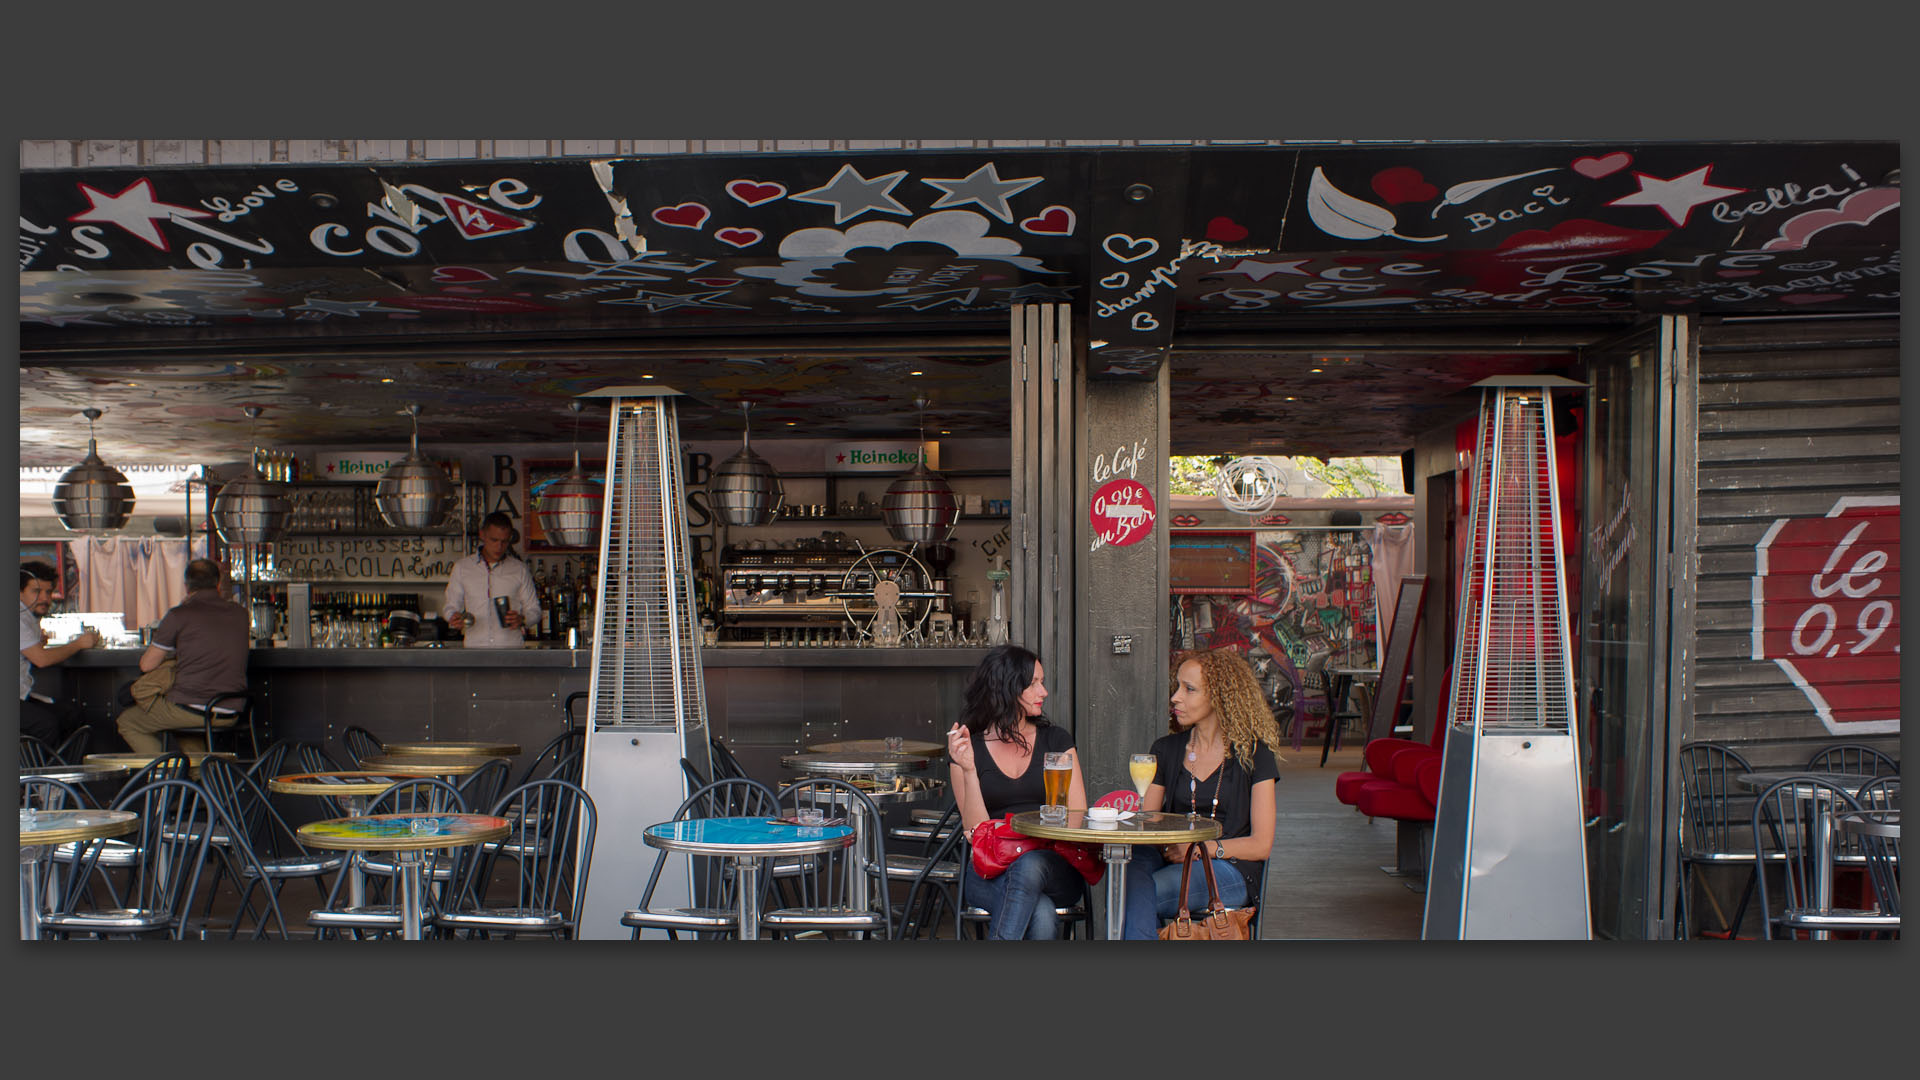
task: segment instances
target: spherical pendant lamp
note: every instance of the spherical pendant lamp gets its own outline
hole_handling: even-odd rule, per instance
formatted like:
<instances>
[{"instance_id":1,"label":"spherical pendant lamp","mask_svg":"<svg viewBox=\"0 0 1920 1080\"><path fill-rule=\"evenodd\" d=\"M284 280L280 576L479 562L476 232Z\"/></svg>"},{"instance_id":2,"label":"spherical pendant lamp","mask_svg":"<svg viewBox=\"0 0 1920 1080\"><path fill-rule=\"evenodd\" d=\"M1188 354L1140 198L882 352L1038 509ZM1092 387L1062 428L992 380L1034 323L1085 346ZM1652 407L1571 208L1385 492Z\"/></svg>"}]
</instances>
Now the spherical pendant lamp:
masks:
<instances>
[{"instance_id":1,"label":"spherical pendant lamp","mask_svg":"<svg viewBox=\"0 0 1920 1080\"><path fill-rule=\"evenodd\" d=\"M291 504L285 484L265 479L251 463L246 473L222 487L214 500L212 509L215 527L223 542L229 545L270 543L284 536L291 514ZM245 411L252 422L262 411L258 406L247 406ZM253 429L250 422L249 443L253 442Z\"/></svg>"},{"instance_id":2,"label":"spherical pendant lamp","mask_svg":"<svg viewBox=\"0 0 1920 1080\"><path fill-rule=\"evenodd\" d=\"M52 500L53 506L63 526L72 531L112 530L124 527L131 515L135 502L133 491L125 475L99 458L92 423L102 415L102 410L90 407L82 410L89 422L89 452L82 462L66 471L55 484Z\"/></svg>"},{"instance_id":3,"label":"spherical pendant lamp","mask_svg":"<svg viewBox=\"0 0 1920 1080\"><path fill-rule=\"evenodd\" d=\"M388 467L376 486L374 500L381 517L391 528L422 530L436 529L443 526L456 499L452 482L443 469L421 456L418 441L419 404L409 404L404 412L414 418L410 454Z\"/></svg>"},{"instance_id":4,"label":"spherical pendant lamp","mask_svg":"<svg viewBox=\"0 0 1920 1080\"><path fill-rule=\"evenodd\" d=\"M578 423L583 404L576 399L568 405L575 414L575 442L572 469L565 475L545 485L536 506L536 516L549 543L558 547L587 548L597 547L604 506L604 490L602 485L583 470L578 447Z\"/></svg>"},{"instance_id":5,"label":"spherical pendant lamp","mask_svg":"<svg viewBox=\"0 0 1920 1080\"><path fill-rule=\"evenodd\" d=\"M915 401L921 411L920 426L920 455L913 468L896 479L885 492L882 501L882 516L890 536L899 542L942 543L950 538L959 515L958 501L944 477L925 468L924 410L928 399L920 398Z\"/></svg>"},{"instance_id":6,"label":"spherical pendant lamp","mask_svg":"<svg viewBox=\"0 0 1920 1080\"><path fill-rule=\"evenodd\" d=\"M709 489L711 500L721 519L730 525L750 526L767 524L774 520L784 499L784 488L774 468L751 450L747 427L743 426L742 449L714 469ZM743 425L747 424L751 403L742 401Z\"/></svg>"}]
</instances>

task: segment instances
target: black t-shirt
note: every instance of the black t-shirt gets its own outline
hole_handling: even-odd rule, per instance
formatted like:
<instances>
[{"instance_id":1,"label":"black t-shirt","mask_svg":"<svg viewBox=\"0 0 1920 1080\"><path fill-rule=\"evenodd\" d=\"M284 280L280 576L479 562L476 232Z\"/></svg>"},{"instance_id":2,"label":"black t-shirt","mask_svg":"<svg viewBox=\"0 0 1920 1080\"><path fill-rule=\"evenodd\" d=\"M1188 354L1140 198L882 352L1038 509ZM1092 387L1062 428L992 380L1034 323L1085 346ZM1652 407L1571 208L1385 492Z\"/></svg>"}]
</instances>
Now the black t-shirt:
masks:
<instances>
[{"instance_id":1,"label":"black t-shirt","mask_svg":"<svg viewBox=\"0 0 1920 1080\"><path fill-rule=\"evenodd\" d=\"M976 773L987 815L991 820L1007 814L1039 810L1044 801L1044 753L1063 752L1075 748L1071 733L1059 726L1044 722L1038 722L1027 770L1018 778L1007 777L1000 769L987 749L982 734L972 735Z\"/></svg>"},{"instance_id":2,"label":"black t-shirt","mask_svg":"<svg viewBox=\"0 0 1920 1080\"><path fill-rule=\"evenodd\" d=\"M1215 817L1222 823L1222 840L1251 835L1251 792L1254 782L1279 779L1277 760L1266 744L1256 744L1251 771L1243 768L1237 758L1229 752L1219 769L1203 778L1193 778L1185 766L1189 732L1165 735L1154 743L1151 750L1157 760L1154 781L1167 792L1162 810L1182 814L1192 812ZM1236 859L1231 861L1258 887L1258 874L1264 873L1264 862ZM1214 803L1217 782L1218 808Z\"/></svg>"}]
</instances>

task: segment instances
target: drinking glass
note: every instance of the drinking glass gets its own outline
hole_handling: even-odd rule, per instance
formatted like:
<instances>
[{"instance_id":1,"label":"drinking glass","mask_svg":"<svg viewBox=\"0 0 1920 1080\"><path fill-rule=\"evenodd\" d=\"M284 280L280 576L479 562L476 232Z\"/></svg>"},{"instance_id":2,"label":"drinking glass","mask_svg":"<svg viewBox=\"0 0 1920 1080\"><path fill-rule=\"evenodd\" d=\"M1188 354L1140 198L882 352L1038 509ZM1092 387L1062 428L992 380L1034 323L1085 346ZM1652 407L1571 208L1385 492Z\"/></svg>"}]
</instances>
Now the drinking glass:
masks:
<instances>
[{"instance_id":1,"label":"drinking glass","mask_svg":"<svg viewBox=\"0 0 1920 1080\"><path fill-rule=\"evenodd\" d=\"M1061 821L1065 819L1067 810L1066 803L1072 772L1071 756L1063 752L1053 752L1044 754L1043 765L1043 774L1045 801L1040 811L1042 818L1049 821Z\"/></svg>"},{"instance_id":2,"label":"drinking glass","mask_svg":"<svg viewBox=\"0 0 1920 1080\"><path fill-rule=\"evenodd\" d=\"M1136 792L1143 800L1146 791L1152 783L1156 771L1157 761L1155 755L1148 753L1138 753L1131 755L1129 763L1129 775Z\"/></svg>"}]
</instances>

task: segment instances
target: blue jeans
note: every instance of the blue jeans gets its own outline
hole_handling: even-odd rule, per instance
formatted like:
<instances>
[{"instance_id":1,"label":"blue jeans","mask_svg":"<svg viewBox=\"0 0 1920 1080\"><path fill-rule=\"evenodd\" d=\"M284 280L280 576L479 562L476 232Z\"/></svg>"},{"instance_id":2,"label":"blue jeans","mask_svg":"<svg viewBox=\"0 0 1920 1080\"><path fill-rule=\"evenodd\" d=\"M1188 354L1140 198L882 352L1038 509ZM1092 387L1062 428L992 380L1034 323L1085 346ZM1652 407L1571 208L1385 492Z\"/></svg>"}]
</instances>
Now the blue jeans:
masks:
<instances>
[{"instance_id":1,"label":"blue jeans","mask_svg":"<svg viewBox=\"0 0 1920 1080\"><path fill-rule=\"evenodd\" d=\"M992 912L986 936L991 940L1052 940L1060 937L1060 924L1054 908L1070 905L1084 896L1085 880L1065 859L1051 849L1026 852L993 879L982 878L969 863L965 871L963 903Z\"/></svg>"},{"instance_id":2,"label":"blue jeans","mask_svg":"<svg viewBox=\"0 0 1920 1080\"><path fill-rule=\"evenodd\" d=\"M1128 940L1156 940L1161 922L1177 917L1182 864L1166 862L1158 848L1150 845L1135 845L1127 865L1126 908L1123 921L1124 938ZM1231 862L1211 859L1221 902L1230 908L1247 906L1249 895L1244 876ZM1198 913L1206 908L1208 901L1205 872L1197 864L1191 871L1188 889L1188 907L1191 912Z\"/></svg>"}]
</instances>

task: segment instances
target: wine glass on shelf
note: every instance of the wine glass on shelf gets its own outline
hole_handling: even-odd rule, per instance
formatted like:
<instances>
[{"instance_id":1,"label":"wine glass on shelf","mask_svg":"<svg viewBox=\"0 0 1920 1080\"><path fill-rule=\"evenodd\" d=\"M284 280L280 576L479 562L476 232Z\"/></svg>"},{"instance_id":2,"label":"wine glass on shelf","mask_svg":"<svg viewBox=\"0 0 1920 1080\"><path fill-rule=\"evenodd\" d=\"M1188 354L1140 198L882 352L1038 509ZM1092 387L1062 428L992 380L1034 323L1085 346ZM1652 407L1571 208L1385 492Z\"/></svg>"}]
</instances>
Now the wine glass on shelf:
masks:
<instances>
[{"instance_id":1,"label":"wine glass on shelf","mask_svg":"<svg viewBox=\"0 0 1920 1080\"><path fill-rule=\"evenodd\" d=\"M1153 781L1157 767L1157 758L1152 753L1137 753L1130 756L1129 775L1137 795L1143 802L1145 793Z\"/></svg>"}]
</instances>

